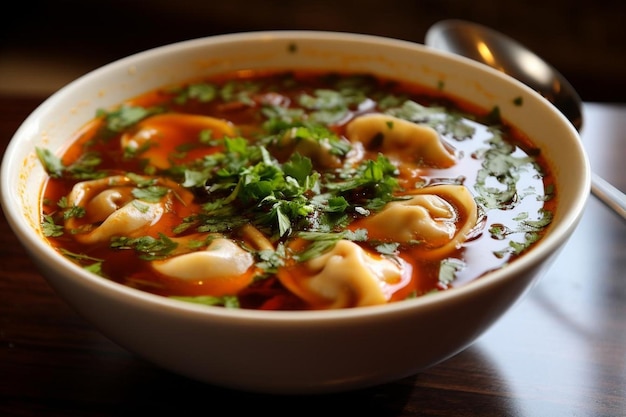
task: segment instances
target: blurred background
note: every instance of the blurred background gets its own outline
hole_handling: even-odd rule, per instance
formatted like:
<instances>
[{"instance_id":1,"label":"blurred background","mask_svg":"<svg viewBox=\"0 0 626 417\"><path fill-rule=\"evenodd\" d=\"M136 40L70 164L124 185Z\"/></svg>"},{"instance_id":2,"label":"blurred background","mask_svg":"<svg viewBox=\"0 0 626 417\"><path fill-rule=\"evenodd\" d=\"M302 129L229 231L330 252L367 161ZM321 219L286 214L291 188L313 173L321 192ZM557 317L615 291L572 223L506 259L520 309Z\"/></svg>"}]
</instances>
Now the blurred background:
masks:
<instances>
[{"instance_id":1,"label":"blurred background","mask_svg":"<svg viewBox=\"0 0 626 417\"><path fill-rule=\"evenodd\" d=\"M520 41L560 70L578 90L584 101L626 102L626 2L619 0L584 1L572 0L527 0L523 1L461 0L374 0L343 1L339 0L271 0L263 1L237 0L215 1L174 0L109 0L102 2L79 0L22 0L11 4L11 14L5 7L0 28L0 93L46 96L83 74L116 59L150 48L174 42L216 34L269 29L309 29L343 31L380 35L422 43L429 27L439 20L453 18L466 19L492 27Z\"/></svg>"}]
</instances>

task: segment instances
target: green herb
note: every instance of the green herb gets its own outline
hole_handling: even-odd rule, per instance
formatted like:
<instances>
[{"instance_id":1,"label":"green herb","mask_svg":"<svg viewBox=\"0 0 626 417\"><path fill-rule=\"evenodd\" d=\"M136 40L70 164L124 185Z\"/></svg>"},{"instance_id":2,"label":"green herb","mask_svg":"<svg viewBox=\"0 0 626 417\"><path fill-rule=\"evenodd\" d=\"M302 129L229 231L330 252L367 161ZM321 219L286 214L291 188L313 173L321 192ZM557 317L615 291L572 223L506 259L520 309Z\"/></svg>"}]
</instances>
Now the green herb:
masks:
<instances>
[{"instance_id":1,"label":"green herb","mask_svg":"<svg viewBox=\"0 0 626 417\"><path fill-rule=\"evenodd\" d=\"M183 104L190 100L197 100L200 102L208 102L212 101L218 97L218 88L216 85L208 83L199 83L197 84L192 84L180 90L177 95L174 99L175 103L179 104Z\"/></svg>"},{"instance_id":2,"label":"green herb","mask_svg":"<svg viewBox=\"0 0 626 417\"><path fill-rule=\"evenodd\" d=\"M303 251L297 254L295 257L299 262L304 262L317 257L331 249L336 245L336 243L343 239L354 241L363 241L367 240L367 232L364 228L354 231L347 230L337 233L309 232L301 232L297 235L304 239L311 241L311 244Z\"/></svg>"},{"instance_id":3,"label":"green herb","mask_svg":"<svg viewBox=\"0 0 626 417\"><path fill-rule=\"evenodd\" d=\"M240 307L239 301L237 297L233 296L224 296L220 297L208 296L170 296L169 298L182 301L204 305L209 306L218 306L235 309Z\"/></svg>"},{"instance_id":4,"label":"green herb","mask_svg":"<svg viewBox=\"0 0 626 417\"><path fill-rule=\"evenodd\" d=\"M479 194L477 201L489 209L496 208L500 209L511 208L515 206L518 192L517 185L520 178L520 173L535 163L534 159L528 156L518 156L514 154L515 147L504 140L501 132L496 129L492 129L493 136L488 142L490 146L477 156L483 160L481 169L478 173L475 187Z\"/></svg>"},{"instance_id":5,"label":"green herb","mask_svg":"<svg viewBox=\"0 0 626 417\"><path fill-rule=\"evenodd\" d=\"M99 155L94 152L87 152L81 155L79 159L69 166L65 166L61 160L50 151L48 149L36 148L36 153L46 172L53 178L58 178L67 177L82 180L95 179L102 178L107 175L105 172L98 171L97 168L102 161Z\"/></svg>"},{"instance_id":6,"label":"green herb","mask_svg":"<svg viewBox=\"0 0 626 417\"><path fill-rule=\"evenodd\" d=\"M111 242L110 247L114 249L133 249L138 252L140 252L140 258L144 260L156 260L165 258L169 255L177 248L178 244L165 235L160 233L157 239L149 236L143 236L135 238L123 237L114 237Z\"/></svg>"},{"instance_id":7,"label":"green herb","mask_svg":"<svg viewBox=\"0 0 626 417\"><path fill-rule=\"evenodd\" d=\"M58 237L63 235L63 226L55 224L53 216L48 215L44 215L43 220L41 224L43 234L47 237Z\"/></svg>"},{"instance_id":8,"label":"green herb","mask_svg":"<svg viewBox=\"0 0 626 417\"><path fill-rule=\"evenodd\" d=\"M453 283L456 278L457 272L465 268L466 265L464 261L456 258L448 258L441 261L440 265L439 274L439 282L446 287Z\"/></svg>"},{"instance_id":9,"label":"green herb","mask_svg":"<svg viewBox=\"0 0 626 417\"><path fill-rule=\"evenodd\" d=\"M488 229L492 237L499 240L503 240L507 237L520 234L524 237L522 241L510 240L506 248L494 252L497 258L502 258L508 254L513 255L519 255L530 247L541 238L542 231L551 223L553 216L551 212L542 209L538 211L539 218L534 220L529 218L529 213L521 213L512 220L518 221L516 229L508 228L500 224L493 225Z\"/></svg>"},{"instance_id":10,"label":"green herb","mask_svg":"<svg viewBox=\"0 0 626 417\"><path fill-rule=\"evenodd\" d=\"M260 268L269 274L273 274L277 272L278 268L283 267L285 262L286 253L284 245L280 243L275 250L262 250L256 253L260 261L255 265Z\"/></svg>"},{"instance_id":11,"label":"green herb","mask_svg":"<svg viewBox=\"0 0 626 417\"><path fill-rule=\"evenodd\" d=\"M310 114L310 120L314 123L318 123L331 125L340 121L347 115L351 106L357 105L366 99L365 95L358 89L345 89L340 91L328 89L316 89L313 95L304 94L300 96L299 103L303 107L313 111Z\"/></svg>"},{"instance_id":12,"label":"green herb","mask_svg":"<svg viewBox=\"0 0 626 417\"><path fill-rule=\"evenodd\" d=\"M102 270L102 266L104 262L104 259L93 257L88 255L75 253L62 248L59 250L62 255L76 263L82 266L85 270L96 274L101 276L105 276ZM87 266L83 264L88 263Z\"/></svg>"},{"instance_id":13,"label":"green herb","mask_svg":"<svg viewBox=\"0 0 626 417\"><path fill-rule=\"evenodd\" d=\"M77 160L66 168L68 175L75 179L86 180L104 178L107 174L106 172L100 171L96 168L103 162L101 156L95 152L86 152L80 156Z\"/></svg>"},{"instance_id":14,"label":"green herb","mask_svg":"<svg viewBox=\"0 0 626 417\"><path fill-rule=\"evenodd\" d=\"M132 191L132 195L137 199L150 203L155 203L159 201L168 194L170 188L155 185L151 185L146 187L134 188Z\"/></svg>"},{"instance_id":15,"label":"green herb","mask_svg":"<svg viewBox=\"0 0 626 417\"><path fill-rule=\"evenodd\" d=\"M380 244L375 247L376 251L384 255L396 255L398 251L400 244L396 242L391 242L387 243L384 243Z\"/></svg>"},{"instance_id":16,"label":"green herb","mask_svg":"<svg viewBox=\"0 0 626 417\"><path fill-rule=\"evenodd\" d=\"M67 201L67 197L63 195L57 202L57 206L62 210L63 214L63 220L67 220L71 218L81 218L85 216L86 212L85 208L80 206L70 206Z\"/></svg>"},{"instance_id":17,"label":"green herb","mask_svg":"<svg viewBox=\"0 0 626 417\"><path fill-rule=\"evenodd\" d=\"M43 149L38 147L36 149L36 153L45 170L51 177L56 178L61 178L65 169L65 167L60 158L59 158L47 149Z\"/></svg>"},{"instance_id":18,"label":"green herb","mask_svg":"<svg viewBox=\"0 0 626 417\"><path fill-rule=\"evenodd\" d=\"M102 109L97 110L96 116L104 118L105 124L105 128L112 133L120 133L144 119L152 115L163 112L163 109L159 108L146 108L139 106L123 105L111 111L109 111Z\"/></svg>"},{"instance_id":19,"label":"green herb","mask_svg":"<svg viewBox=\"0 0 626 417\"><path fill-rule=\"evenodd\" d=\"M67 250L65 249L61 249L62 254L67 257L75 260L84 261L89 261L102 262L105 260L103 259L89 256L89 255L75 253Z\"/></svg>"},{"instance_id":20,"label":"green herb","mask_svg":"<svg viewBox=\"0 0 626 417\"><path fill-rule=\"evenodd\" d=\"M67 208L67 209L63 211L63 216L65 220L72 218L81 218L85 216L86 212L85 208L84 207L76 206L72 206Z\"/></svg>"},{"instance_id":21,"label":"green herb","mask_svg":"<svg viewBox=\"0 0 626 417\"><path fill-rule=\"evenodd\" d=\"M99 261L101 262L95 262L89 265L83 267L86 271L102 276L104 276L104 271L103 273L102 266L104 261Z\"/></svg>"},{"instance_id":22,"label":"green herb","mask_svg":"<svg viewBox=\"0 0 626 417\"><path fill-rule=\"evenodd\" d=\"M425 106L410 100L403 102L400 106L386 109L385 113L406 120L413 122L427 125L435 129L442 135L447 135L458 141L466 140L472 138L476 131L475 127L468 123L468 115L464 113L459 113L447 108L438 106Z\"/></svg>"},{"instance_id":23,"label":"green herb","mask_svg":"<svg viewBox=\"0 0 626 417\"><path fill-rule=\"evenodd\" d=\"M390 162L388 158L381 154L374 160L366 160L360 163L355 169L350 168L340 172L339 177L336 181L330 182L324 185L331 191L339 193L346 196L349 191L354 195L358 194L367 196L367 198L354 200L351 204L362 205L367 209L376 211L381 209L386 203L394 199L394 193L399 187L397 179L398 171L397 167ZM358 193L353 193L358 190Z\"/></svg>"}]
</instances>

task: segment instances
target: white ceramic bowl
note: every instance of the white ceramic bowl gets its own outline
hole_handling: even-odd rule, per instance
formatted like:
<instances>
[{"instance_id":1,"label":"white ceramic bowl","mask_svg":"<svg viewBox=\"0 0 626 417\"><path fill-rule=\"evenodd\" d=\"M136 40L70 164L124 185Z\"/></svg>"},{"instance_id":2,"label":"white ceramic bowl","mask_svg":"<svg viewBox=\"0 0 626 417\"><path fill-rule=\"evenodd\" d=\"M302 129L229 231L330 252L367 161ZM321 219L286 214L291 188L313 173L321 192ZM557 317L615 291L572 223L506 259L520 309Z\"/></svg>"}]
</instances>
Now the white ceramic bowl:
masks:
<instances>
[{"instance_id":1,"label":"white ceramic bowl","mask_svg":"<svg viewBox=\"0 0 626 417\"><path fill-rule=\"evenodd\" d=\"M155 364L188 377L231 388L270 393L320 393L362 388L406 377L446 359L469 346L531 288L562 247L578 223L589 192L589 167L576 131L554 107L530 89L500 73L466 59L431 50L415 43L354 34L296 31L231 34L194 40L153 49L118 61L91 72L56 92L31 114L15 134L4 156L1 174L2 204L7 220L45 278L67 302L109 338ZM560 193L558 209L549 233L533 250L514 263L464 287L429 296L382 306L328 311L296 312L245 311L195 305L141 292L89 274L54 251L40 234L40 194L45 174L36 157L34 147L63 148L71 134L93 117L97 108L105 108L157 87L232 69L270 67L337 69L368 71L433 87L443 80L447 91L488 110L498 104L504 117L529 135L552 164ZM522 96L524 106L513 105L513 98ZM297 44L297 53L289 48Z\"/></svg>"}]
</instances>

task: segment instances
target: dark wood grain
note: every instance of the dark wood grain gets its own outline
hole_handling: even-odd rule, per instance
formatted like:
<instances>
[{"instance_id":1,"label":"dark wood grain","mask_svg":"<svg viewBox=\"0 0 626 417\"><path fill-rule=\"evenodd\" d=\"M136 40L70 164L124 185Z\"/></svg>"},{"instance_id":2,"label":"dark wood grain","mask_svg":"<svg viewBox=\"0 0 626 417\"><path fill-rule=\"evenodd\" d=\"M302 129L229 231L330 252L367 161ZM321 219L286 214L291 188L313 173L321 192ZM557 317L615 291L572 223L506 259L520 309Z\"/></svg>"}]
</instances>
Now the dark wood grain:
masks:
<instances>
[{"instance_id":1,"label":"dark wood grain","mask_svg":"<svg viewBox=\"0 0 626 417\"><path fill-rule=\"evenodd\" d=\"M196 415L193 409L207 415L226 409L229 415L328 415L415 416L419 415L466 416L621 416L626 406L626 224L592 197L580 225L556 262L533 290L500 321L471 347L454 357L418 375L393 383L366 390L335 395L282 397L245 393L218 388L184 378L158 368L132 355L103 336L68 307L54 292L35 269L2 216L0 224L0 416L72 416L167 415ZM626 189L626 177L623 163L626 151L626 106L588 103L583 138L594 170L622 189ZM41 102L42 98L0 97L0 148L3 152L11 136L28 114Z\"/></svg>"}]
</instances>

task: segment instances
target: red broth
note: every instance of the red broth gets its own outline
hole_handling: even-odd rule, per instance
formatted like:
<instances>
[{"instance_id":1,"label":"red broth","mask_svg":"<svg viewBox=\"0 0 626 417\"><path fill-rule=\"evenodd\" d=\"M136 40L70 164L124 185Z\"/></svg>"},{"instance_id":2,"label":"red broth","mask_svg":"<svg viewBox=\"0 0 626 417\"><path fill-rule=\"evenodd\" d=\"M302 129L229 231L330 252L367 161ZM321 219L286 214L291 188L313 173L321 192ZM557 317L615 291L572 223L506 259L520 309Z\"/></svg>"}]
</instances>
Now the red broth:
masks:
<instances>
[{"instance_id":1,"label":"red broth","mask_svg":"<svg viewBox=\"0 0 626 417\"><path fill-rule=\"evenodd\" d=\"M545 232L555 206L555 189L548 165L530 139L502 121L497 109L480 109L436 91L402 82L355 74L291 72L269 73L242 72L153 91L101 112L72 138L60 158L41 148L38 153L50 176L43 189L42 227L52 246L70 259L102 277L147 292L188 301L235 308L286 310L340 308L394 302L462 286L524 255ZM208 251L210 243L234 244L231 252ZM177 264L167 260L201 251L203 255ZM106 218L114 211L121 216L113 229ZM410 137L417 135L432 143L418 147ZM407 208L406 202L413 198L417 207ZM357 276L369 276L368 280L355 282ZM366 116L383 115L382 122ZM401 215L392 214L391 202ZM352 263L337 263L350 257ZM123 205L129 213L121 215Z\"/></svg>"}]
</instances>

